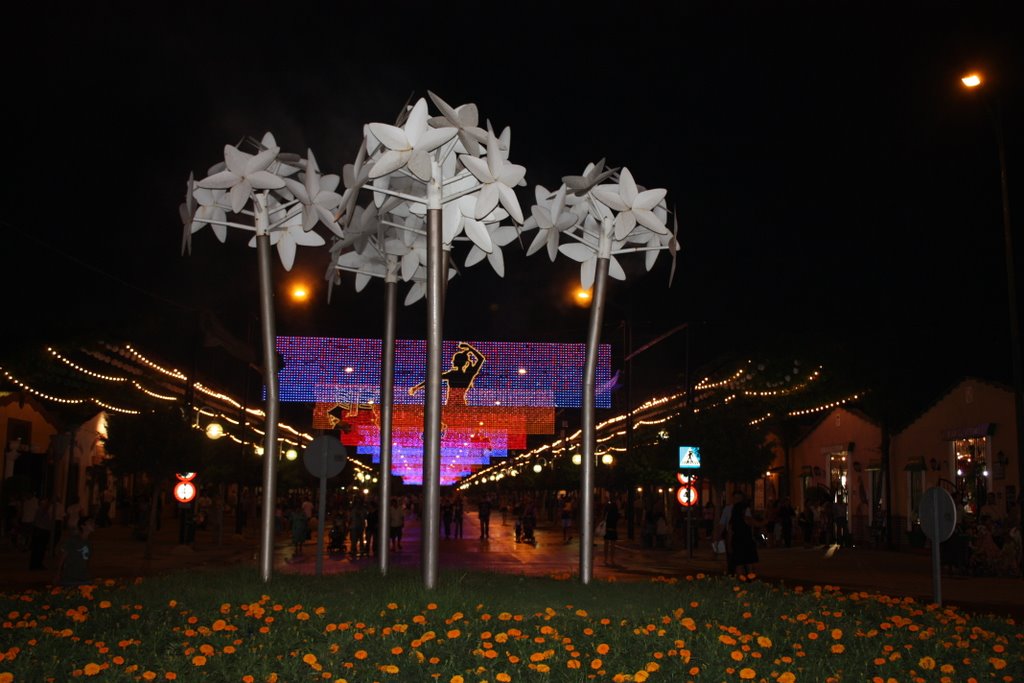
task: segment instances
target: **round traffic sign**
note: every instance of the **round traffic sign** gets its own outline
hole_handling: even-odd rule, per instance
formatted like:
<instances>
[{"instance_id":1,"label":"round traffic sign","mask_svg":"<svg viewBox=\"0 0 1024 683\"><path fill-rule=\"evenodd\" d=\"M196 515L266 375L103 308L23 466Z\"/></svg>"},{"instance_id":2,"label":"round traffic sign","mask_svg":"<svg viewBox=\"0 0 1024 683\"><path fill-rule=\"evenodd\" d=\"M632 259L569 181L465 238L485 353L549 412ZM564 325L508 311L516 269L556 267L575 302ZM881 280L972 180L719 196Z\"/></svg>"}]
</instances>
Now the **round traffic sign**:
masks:
<instances>
[{"instance_id":1,"label":"round traffic sign","mask_svg":"<svg viewBox=\"0 0 1024 683\"><path fill-rule=\"evenodd\" d=\"M196 472L185 472L183 473L176 473L176 477L181 481L190 481L196 477Z\"/></svg>"},{"instance_id":2,"label":"round traffic sign","mask_svg":"<svg viewBox=\"0 0 1024 683\"><path fill-rule=\"evenodd\" d=\"M347 460L347 450L335 436L322 435L315 438L307 447L303 456L303 460L308 472L315 477L331 478L339 474L345 467Z\"/></svg>"},{"instance_id":3,"label":"round traffic sign","mask_svg":"<svg viewBox=\"0 0 1024 683\"><path fill-rule=\"evenodd\" d=\"M949 492L940 487L932 487L925 491L922 497L919 508L919 515L922 532L931 540L940 543L951 537L957 521L957 509L954 501Z\"/></svg>"},{"instance_id":4,"label":"round traffic sign","mask_svg":"<svg viewBox=\"0 0 1024 683\"><path fill-rule=\"evenodd\" d=\"M196 492L196 487L189 481L180 480L174 487L174 495L176 500L182 503L186 503L190 502L195 498Z\"/></svg>"},{"instance_id":5,"label":"round traffic sign","mask_svg":"<svg viewBox=\"0 0 1024 683\"><path fill-rule=\"evenodd\" d=\"M677 491L677 500L679 504L685 507L689 507L695 505L698 501L699 496L696 488L688 485L686 486L681 486Z\"/></svg>"}]
</instances>

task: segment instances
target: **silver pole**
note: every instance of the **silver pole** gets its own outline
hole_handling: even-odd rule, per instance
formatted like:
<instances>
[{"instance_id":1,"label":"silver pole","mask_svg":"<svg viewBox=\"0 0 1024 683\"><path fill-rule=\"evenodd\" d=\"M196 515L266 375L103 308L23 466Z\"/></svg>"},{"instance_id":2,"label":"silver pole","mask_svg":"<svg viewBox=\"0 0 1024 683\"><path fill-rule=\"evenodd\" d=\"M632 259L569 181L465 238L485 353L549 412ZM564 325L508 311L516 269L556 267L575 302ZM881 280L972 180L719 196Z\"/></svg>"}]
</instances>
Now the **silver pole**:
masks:
<instances>
[{"instance_id":1,"label":"silver pole","mask_svg":"<svg viewBox=\"0 0 1024 683\"><path fill-rule=\"evenodd\" d=\"M595 414L595 391L597 359L606 293L606 284L609 262L608 257L598 257L596 267L594 288L586 346L586 356L581 396L582 416L582 453L580 495L581 514L580 543L580 579L583 584L589 584L593 575L593 559L594 525L593 495L595 474L596 431Z\"/></svg>"},{"instance_id":2,"label":"silver pole","mask_svg":"<svg viewBox=\"0 0 1024 683\"><path fill-rule=\"evenodd\" d=\"M379 494L379 518L377 552L381 575L387 575L389 562L389 536L390 532L389 515L391 491L393 401L396 325L397 275L397 258L388 256L388 270L385 282L385 324L381 350L380 427L380 442L381 446Z\"/></svg>"},{"instance_id":3,"label":"silver pole","mask_svg":"<svg viewBox=\"0 0 1024 683\"><path fill-rule=\"evenodd\" d=\"M425 386L423 478L422 525L422 551L424 584L427 589L435 589L437 580L439 532L440 470L441 373L443 302L443 284L446 273L442 272L443 261L440 168L435 160L433 177L428 186L427 237L427 337L426 341L427 367Z\"/></svg>"},{"instance_id":4,"label":"silver pole","mask_svg":"<svg viewBox=\"0 0 1024 683\"><path fill-rule=\"evenodd\" d=\"M266 193L255 195L256 235L259 269L261 324L263 353L264 381L266 386L264 451L263 458L263 495L260 558L260 576L265 583L270 581L272 571L276 494L276 475L278 451L277 437L279 417L278 384L276 365L276 341L271 269L271 249L268 231L269 222L266 206Z\"/></svg>"}]
</instances>

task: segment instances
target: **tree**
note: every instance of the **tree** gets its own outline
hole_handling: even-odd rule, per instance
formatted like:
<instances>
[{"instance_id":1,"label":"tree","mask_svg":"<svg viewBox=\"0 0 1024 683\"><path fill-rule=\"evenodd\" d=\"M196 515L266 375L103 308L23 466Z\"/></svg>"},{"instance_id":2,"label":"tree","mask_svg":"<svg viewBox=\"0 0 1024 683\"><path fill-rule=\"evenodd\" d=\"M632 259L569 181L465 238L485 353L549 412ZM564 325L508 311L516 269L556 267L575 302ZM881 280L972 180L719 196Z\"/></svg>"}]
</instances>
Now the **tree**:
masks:
<instances>
[{"instance_id":1,"label":"tree","mask_svg":"<svg viewBox=\"0 0 1024 683\"><path fill-rule=\"evenodd\" d=\"M199 431L192 428L180 406L176 406L137 415L118 414L111 416L108 422L108 436L105 447L110 459L106 464L117 475L145 475L151 484L149 514L144 559L152 558L152 540L156 526L157 503L160 485L168 481L177 472L202 472L211 442Z\"/></svg>"}]
</instances>

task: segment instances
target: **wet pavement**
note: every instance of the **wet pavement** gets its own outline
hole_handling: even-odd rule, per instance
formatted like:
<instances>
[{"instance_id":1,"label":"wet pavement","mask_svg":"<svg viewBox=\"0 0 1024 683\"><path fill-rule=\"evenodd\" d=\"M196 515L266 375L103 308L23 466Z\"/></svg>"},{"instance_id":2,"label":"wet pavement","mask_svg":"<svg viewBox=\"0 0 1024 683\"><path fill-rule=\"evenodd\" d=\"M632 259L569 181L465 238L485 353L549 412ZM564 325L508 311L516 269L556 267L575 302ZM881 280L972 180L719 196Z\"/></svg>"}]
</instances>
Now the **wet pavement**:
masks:
<instances>
[{"instance_id":1,"label":"wet pavement","mask_svg":"<svg viewBox=\"0 0 1024 683\"><path fill-rule=\"evenodd\" d=\"M865 591L931 602L933 598L932 558L927 550L897 551L822 546L793 548L761 548L754 571L760 579L795 586L833 585L847 591ZM179 545L177 521L167 518L154 538L152 557L144 560L144 542L134 538L131 527L118 524L97 530L93 536L94 554L91 566L95 578L135 577L231 565L258 567L259 530L251 524L244 534L235 534L230 517L222 535L211 529L197 531L193 545ZM516 542L511 518L503 524L499 514L492 515L490 539L481 539L475 513L466 516L463 539L438 539L438 569L480 570L533 576L554 575L577 577L580 565L579 535L574 528L571 540L565 542L558 521L537 527L534 543ZM725 572L725 558L715 553L702 541L691 551L685 548L645 548L636 540L626 540L621 529L612 563L605 565L603 540L593 545L593 580L649 580L657 576L682 578L700 573L719 575ZM1024 579L1003 577L964 577L943 575L941 586L943 603L970 610L1024 618ZM0 539L0 591L45 587L55 581L54 560L47 558L47 570L28 570L28 551L12 547L9 537ZM273 573L316 575L316 539L305 544L302 556L295 556L288 533L279 533L275 540ZM401 551L388 551L388 568L422 568L422 545L418 520L407 519ZM380 566L380 557L324 552L321 571L324 575Z\"/></svg>"}]
</instances>

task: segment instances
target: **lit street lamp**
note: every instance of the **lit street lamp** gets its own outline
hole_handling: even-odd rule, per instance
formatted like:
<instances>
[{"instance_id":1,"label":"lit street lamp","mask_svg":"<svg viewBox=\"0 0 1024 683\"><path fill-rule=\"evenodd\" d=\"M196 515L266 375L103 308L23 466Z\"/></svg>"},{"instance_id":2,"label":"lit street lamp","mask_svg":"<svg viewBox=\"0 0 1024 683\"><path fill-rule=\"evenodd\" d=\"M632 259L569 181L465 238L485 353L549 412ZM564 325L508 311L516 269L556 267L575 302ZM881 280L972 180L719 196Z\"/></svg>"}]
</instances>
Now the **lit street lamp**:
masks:
<instances>
[{"instance_id":1,"label":"lit street lamp","mask_svg":"<svg viewBox=\"0 0 1024 683\"><path fill-rule=\"evenodd\" d=\"M994 128L999 162L1006 274L1007 279L1014 399L1014 415L1016 435L1018 481L1017 501L1018 507L1024 491L1024 428L1024 398L1022 398L1022 365L1015 274L1013 240L1009 209L1006 156L1002 124L998 98L991 102L987 98L983 98ZM986 80L977 72L968 74L961 78L962 84L970 90L981 88Z\"/></svg>"}]
</instances>

